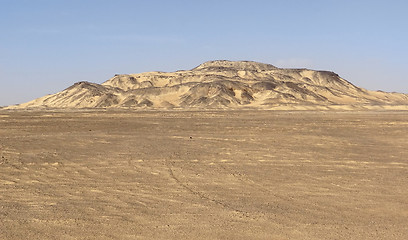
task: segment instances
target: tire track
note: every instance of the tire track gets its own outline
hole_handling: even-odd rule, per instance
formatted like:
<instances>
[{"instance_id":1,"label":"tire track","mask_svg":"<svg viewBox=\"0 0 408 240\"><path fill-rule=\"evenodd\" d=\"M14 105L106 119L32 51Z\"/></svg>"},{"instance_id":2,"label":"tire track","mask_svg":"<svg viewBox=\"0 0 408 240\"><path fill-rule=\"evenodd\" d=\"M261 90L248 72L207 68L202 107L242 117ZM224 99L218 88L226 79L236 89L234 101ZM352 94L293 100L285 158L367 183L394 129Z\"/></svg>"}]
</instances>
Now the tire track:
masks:
<instances>
[{"instance_id":1,"label":"tire track","mask_svg":"<svg viewBox=\"0 0 408 240\"><path fill-rule=\"evenodd\" d=\"M170 176L177 184L192 194L196 196L209 202L211 202L224 208L235 212L241 214L246 217L251 217L249 213L234 207L226 203L216 199L207 196L201 192L195 190L184 183L176 176L172 168L173 166L170 162L170 161L166 159L165 162L166 165ZM253 219L257 219L253 216L252 217Z\"/></svg>"}]
</instances>

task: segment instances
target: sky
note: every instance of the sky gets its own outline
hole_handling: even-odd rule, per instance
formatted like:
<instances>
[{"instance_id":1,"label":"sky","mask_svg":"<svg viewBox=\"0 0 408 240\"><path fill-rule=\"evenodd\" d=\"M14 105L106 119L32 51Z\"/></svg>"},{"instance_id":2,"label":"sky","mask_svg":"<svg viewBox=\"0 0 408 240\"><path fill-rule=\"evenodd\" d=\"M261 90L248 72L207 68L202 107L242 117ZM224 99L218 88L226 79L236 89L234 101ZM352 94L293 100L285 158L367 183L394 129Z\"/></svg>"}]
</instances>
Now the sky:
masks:
<instances>
[{"instance_id":1,"label":"sky","mask_svg":"<svg viewBox=\"0 0 408 240\"><path fill-rule=\"evenodd\" d=\"M375 0L253 0L249 1L215 0L143 0L0 0L0 106L23 103L45 95L58 92L79 81L102 83L117 74L137 73L149 71L171 71L192 69L203 62L211 60L249 60L272 64L278 67L291 68L304 68L333 71L354 84L367 89L408 93L408 80L406 72L408 68L408 1L398 0L379 1Z\"/></svg>"}]
</instances>

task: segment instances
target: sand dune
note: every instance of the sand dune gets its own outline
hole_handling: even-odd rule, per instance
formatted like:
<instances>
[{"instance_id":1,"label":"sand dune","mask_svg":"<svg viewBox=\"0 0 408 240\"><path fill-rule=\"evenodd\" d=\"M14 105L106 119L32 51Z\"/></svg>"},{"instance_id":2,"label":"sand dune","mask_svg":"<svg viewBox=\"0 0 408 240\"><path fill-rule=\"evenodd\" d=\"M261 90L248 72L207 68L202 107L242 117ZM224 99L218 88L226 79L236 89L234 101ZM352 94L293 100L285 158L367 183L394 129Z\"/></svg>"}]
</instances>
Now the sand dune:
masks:
<instances>
[{"instance_id":1,"label":"sand dune","mask_svg":"<svg viewBox=\"0 0 408 240\"><path fill-rule=\"evenodd\" d=\"M383 109L408 109L408 94L390 93L378 91L370 91L356 86L332 72L303 69L282 69L269 64L245 61L211 61L202 64L191 70L171 72L150 72L135 74L125 74L117 75L101 84L85 82L79 82L64 90L55 94L42 97L23 104L8 107L8 109L35 108L165 108L231 108L235 109L246 108L275 109Z\"/></svg>"}]
</instances>

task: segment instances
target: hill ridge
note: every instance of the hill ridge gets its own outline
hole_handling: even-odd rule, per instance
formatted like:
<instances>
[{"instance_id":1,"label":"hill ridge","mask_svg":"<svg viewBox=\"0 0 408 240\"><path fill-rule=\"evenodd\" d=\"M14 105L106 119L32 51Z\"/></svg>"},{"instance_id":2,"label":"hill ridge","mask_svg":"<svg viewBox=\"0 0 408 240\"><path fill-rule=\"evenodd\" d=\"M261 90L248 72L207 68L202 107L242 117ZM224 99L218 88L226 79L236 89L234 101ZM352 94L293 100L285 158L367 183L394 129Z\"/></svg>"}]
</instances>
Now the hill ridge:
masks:
<instances>
[{"instance_id":1,"label":"hill ridge","mask_svg":"<svg viewBox=\"0 0 408 240\"><path fill-rule=\"evenodd\" d=\"M331 71L319 71L308 69L287 69L279 68L269 64L247 61L214 60L203 63L192 69L173 72L148 72L133 74L117 74L110 79L100 84L83 81L76 83L62 91L55 94L45 96L23 104L7 107L7 109L44 108L143 108L161 109L176 108L188 109L193 108L214 108L231 109L250 108L273 109L295 108L318 109L356 109L376 107L381 108L392 106L408 109L408 94L390 93L378 91L371 91L358 87Z\"/></svg>"}]
</instances>

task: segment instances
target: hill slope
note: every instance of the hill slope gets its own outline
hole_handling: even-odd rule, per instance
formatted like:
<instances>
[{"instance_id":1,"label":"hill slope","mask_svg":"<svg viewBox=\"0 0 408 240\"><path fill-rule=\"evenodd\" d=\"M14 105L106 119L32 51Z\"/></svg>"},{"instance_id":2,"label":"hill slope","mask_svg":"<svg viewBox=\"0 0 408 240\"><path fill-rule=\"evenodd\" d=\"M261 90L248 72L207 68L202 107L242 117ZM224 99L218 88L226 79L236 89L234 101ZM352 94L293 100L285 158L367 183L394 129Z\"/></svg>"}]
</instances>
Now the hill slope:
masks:
<instances>
[{"instance_id":1,"label":"hill slope","mask_svg":"<svg viewBox=\"0 0 408 240\"><path fill-rule=\"evenodd\" d=\"M301 108L312 109L319 108L323 109L332 108L384 108L392 106L405 109L408 105L408 94L390 93L378 91L369 91L355 86L332 72L303 69L282 69L268 64L246 61L211 61L202 64L191 70L172 72L149 72L137 74L129 74L117 75L101 84L82 82L76 83L70 87L58 93L45 96L23 104L8 107L8 109L35 108L249 108L261 108L265 109L282 108Z\"/></svg>"}]
</instances>

